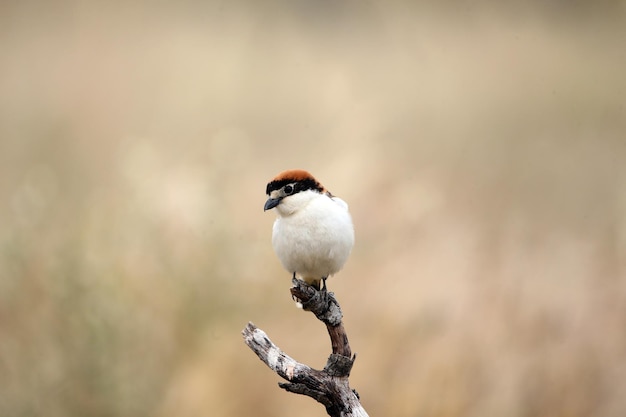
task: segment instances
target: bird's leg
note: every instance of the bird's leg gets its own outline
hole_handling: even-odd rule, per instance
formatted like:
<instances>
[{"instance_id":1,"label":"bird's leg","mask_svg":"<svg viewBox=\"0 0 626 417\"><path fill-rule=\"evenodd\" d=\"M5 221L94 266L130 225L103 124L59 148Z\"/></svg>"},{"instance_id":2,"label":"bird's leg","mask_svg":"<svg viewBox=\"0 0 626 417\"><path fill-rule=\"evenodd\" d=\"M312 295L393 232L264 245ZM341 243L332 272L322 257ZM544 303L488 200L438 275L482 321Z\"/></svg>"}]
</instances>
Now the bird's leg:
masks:
<instances>
[{"instance_id":1,"label":"bird's leg","mask_svg":"<svg viewBox=\"0 0 626 417\"><path fill-rule=\"evenodd\" d=\"M327 292L327 290L326 281L328 277L322 277L322 280L321 291L326 292Z\"/></svg>"},{"instance_id":2,"label":"bird's leg","mask_svg":"<svg viewBox=\"0 0 626 417\"><path fill-rule=\"evenodd\" d=\"M301 306L299 299L292 294L292 300L298 304L300 304ZM292 281L295 287L296 277L296 273L295 271L293 272Z\"/></svg>"}]
</instances>

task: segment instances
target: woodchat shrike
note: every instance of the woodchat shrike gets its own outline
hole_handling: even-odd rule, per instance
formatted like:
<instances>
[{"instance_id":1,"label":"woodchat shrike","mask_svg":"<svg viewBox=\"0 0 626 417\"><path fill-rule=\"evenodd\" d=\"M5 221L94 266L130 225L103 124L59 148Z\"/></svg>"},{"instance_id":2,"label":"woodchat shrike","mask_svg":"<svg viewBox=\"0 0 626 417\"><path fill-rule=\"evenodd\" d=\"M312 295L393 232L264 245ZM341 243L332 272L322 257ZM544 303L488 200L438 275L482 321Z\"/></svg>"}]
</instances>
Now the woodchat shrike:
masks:
<instances>
[{"instance_id":1,"label":"woodchat shrike","mask_svg":"<svg viewBox=\"0 0 626 417\"><path fill-rule=\"evenodd\" d=\"M279 174L267 184L266 191L268 198L264 206L264 210L276 209L277 217L273 226L272 240L273 248L284 268L298 278L319 289L326 289L325 281L328 277L338 272L346 262L354 244L354 228L347 204L324 188L311 174L303 170L288 170Z\"/></svg>"}]
</instances>

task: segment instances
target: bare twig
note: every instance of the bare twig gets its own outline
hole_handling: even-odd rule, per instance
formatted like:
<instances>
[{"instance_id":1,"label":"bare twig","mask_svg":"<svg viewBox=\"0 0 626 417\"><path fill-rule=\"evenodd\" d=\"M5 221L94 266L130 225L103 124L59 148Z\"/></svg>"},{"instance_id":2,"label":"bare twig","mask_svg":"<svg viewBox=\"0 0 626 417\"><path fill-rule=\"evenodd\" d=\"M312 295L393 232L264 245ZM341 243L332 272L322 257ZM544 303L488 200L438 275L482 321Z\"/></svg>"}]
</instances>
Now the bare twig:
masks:
<instances>
[{"instance_id":1,"label":"bare twig","mask_svg":"<svg viewBox=\"0 0 626 417\"><path fill-rule=\"evenodd\" d=\"M368 415L361 405L358 394L349 387L348 380L356 355L352 356L351 350L342 320L342 313L340 307L333 294L322 290L318 290L302 281L294 279L291 291L293 297L298 299L302 304L304 309L313 312L318 319L325 323L331 340L332 351L323 370L317 370L298 362L286 354L271 341L265 332L250 322L242 332L245 342L270 369L289 382L278 385L287 391L309 396L324 405L328 414L333 417L367 417Z\"/></svg>"}]
</instances>

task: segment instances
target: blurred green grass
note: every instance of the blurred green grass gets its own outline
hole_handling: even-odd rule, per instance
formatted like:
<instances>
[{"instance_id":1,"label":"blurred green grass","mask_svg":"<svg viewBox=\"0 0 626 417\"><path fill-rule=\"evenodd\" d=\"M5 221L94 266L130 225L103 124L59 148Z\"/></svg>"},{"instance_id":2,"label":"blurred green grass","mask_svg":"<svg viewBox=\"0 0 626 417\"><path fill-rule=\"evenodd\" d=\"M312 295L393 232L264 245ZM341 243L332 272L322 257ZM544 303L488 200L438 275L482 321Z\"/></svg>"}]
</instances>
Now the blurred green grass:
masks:
<instances>
[{"instance_id":1,"label":"blurred green grass","mask_svg":"<svg viewBox=\"0 0 626 417\"><path fill-rule=\"evenodd\" d=\"M276 378L245 347L239 333L249 319L261 327L292 357L321 368L329 351L327 336L315 320L294 307L288 296L289 279L270 249L272 214L262 212L265 182L281 169L308 168L331 190L349 202L357 230L357 244L346 269L328 283L343 305L348 333L358 357L351 380L370 415L413 416L617 416L626 413L626 333L626 89L624 2L520 4L294 2L148 3L7 2L0 6L0 249L0 416L88 416L285 415L322 415L321 406L277 389Z\"/></svg>"}]
</instances>

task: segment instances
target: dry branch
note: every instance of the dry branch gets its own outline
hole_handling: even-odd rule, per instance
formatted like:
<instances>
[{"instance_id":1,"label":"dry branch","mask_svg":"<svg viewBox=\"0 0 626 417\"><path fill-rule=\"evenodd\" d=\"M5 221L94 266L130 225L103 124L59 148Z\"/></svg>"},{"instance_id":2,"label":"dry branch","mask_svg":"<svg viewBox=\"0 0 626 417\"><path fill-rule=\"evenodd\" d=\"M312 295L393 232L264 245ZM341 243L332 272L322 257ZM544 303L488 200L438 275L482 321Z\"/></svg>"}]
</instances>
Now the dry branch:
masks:
<instances>
[{"instance_id":1,"label":"dry branch","mask_svg":"<svg viewBox=\"0 0 626 417\"><path fill-rule=\"evenodd\" d=\"M329 416L336 417L365 417L369 416L360 404L358 393L350 388L348 380L356 355L352 356L351 350L342 320L342 313L340 307L333 294L322 290L318 290L300 280L292 279L291 297L297 298L305 310L313 312L318 319L325 323L331 340L332 351L323 370L317 370L298 362L286 354L270 340L266 333L250 322L242 332L245 342L270 369L289 382L278 385L287 391L309 396L324 405Z\"/></svg>"}]
</instances>

